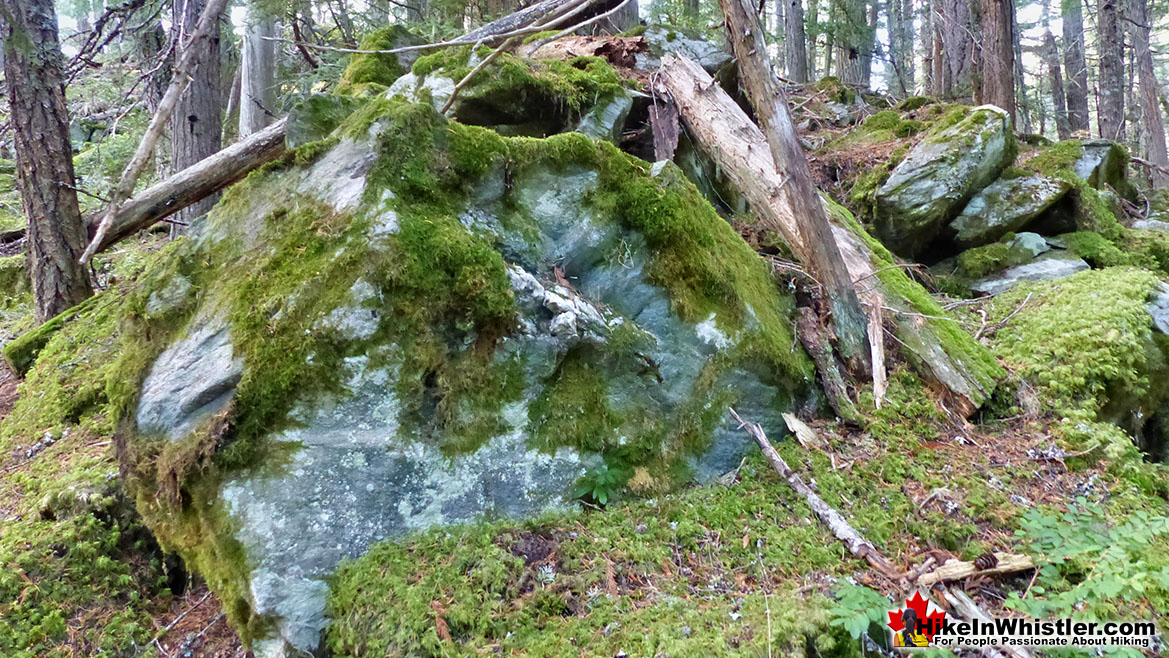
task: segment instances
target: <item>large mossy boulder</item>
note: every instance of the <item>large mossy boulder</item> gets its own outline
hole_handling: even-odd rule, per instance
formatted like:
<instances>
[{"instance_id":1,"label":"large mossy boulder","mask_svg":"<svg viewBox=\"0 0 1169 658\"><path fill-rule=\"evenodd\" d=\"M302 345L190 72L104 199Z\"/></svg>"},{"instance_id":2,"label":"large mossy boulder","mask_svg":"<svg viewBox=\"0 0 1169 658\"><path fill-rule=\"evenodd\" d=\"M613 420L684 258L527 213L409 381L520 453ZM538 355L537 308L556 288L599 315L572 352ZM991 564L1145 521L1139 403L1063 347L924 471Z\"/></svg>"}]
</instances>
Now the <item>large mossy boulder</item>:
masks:
<instances>
[{"instance_id":1,"label":"large mossy boulder","mask_svg":"<svg viewBox=\"0 0 1169 658\"><path fill-rule=\"evenodd\" d=\"M955 241L960 248L971 248L995 242L1007 234L1024 230L1034 220L1047 211L1066 195L1072 186L1065 180L1032 175L1021 175L1013 177L1002 177L976 194L966 205L962 211L949 225L949 231L953 233Z\"/></svg>"},{"instance_id":2,"label":"large mossy boulder","mask_svg":"<svg viewBox=\"0 0 1169 658\"><path fill-rule=\"evenodd\" d=\"M528 517L584 498L599 504L631 488L646 494L731 471L752 445L728 418L728 406L761 423L774 439L785 433L781 415L811 399L814 371L792 335L793 300L778 291L765 264L671 164L650 165L576 132L545 139L505 138L484 128L448 123L428 105L378 98L346 120L327 142L307 145L230 190L191 237L163 251L125 303L124 346L111 391L122 451L142 513L164 546L179 553L214 587L236 627L261 657L315 650L326 619L329 578L341 560L363 555L372 544L428 528L477 519Z\"/></svg>"},{"instance_id":3,"label":"large mossy boulder","mask_svg":"<svg viewBox=\"0 0 1169 658\"><path fill-rule=\"evenodd\" d=\"M393 54L358 53L353 55L341 78L337 91L344 93L359 93L368 88L385 88L409 71L414 62L419 58L419 51L406 51ZM395 24L376 30L365 37L360 44L360 50L392 50L422 44L423 40L401 25Z\"/></svg>"},{"instance_id":4,"label":"large mossy boulder","mask_svg":"<svg viewBox=\"0 0 1169 658\"><path fill-rule=\"evenodd\" d=\"M1015 158L1016 146L1009 119L1003 111L993 106L959 108L945 118L939 119L923 138L897 166L876 193L876 232L884 244L900 256L921 258L943 229L976 193L992 183Z\"/></svg>"}]
</instances>

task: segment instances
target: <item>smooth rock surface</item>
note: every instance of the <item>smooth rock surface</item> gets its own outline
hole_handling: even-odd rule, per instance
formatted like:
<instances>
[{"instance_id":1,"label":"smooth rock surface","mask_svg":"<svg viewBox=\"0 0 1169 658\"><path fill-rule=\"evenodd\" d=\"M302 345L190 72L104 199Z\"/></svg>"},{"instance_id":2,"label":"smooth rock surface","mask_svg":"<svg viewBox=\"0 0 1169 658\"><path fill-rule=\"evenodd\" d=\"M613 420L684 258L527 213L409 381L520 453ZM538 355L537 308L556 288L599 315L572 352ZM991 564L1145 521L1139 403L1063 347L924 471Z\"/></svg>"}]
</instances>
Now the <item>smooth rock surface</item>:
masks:
<instances>
[{"instance_id":1,"label":"smooth rock surface","mask_svg":"<svg viewBox=\"0 0 1169 658\"><path fill-rule=\"evenodd\" d=\"M989 294L998 294L1007 290L1022 281L1037 281L1063 278L1084 270L1089 269L1089 265L1080 258L1062 251L1054 251L1043 255L1032 262L1012 267L998 274L976 281L970 285L973 290Z\"/></svg>"},{"instance_id":2,"label":"smooth rock surface","mask_svg":"<svg viewBox=\"0 0 1169 658\"><path fill-rule=\"evenodd\" d=\"M976 194L948 227L955 235L954 241L962 248L971 248L995 242L1008 233L1022 230L1063 197L1070 189L1070 185L1063 180L1037 176L1021 176L1021 177L997 180Z\"/></svg>"},{"instance_id":3,"label":"smooth rock surface","mask_svg":"<svg viewBox=\"0 0 1169 658\"><path fill-rule=\"evenodd\" d=\"M1006 114L998 107L985 106L974 109L955 125L926 135L897 166L876 194L877 209L876 228L878 236L889 249L905 257L919 256L937 238L943 227L953 219L976 193L992 183L1015 157L1015 143Z\"/></svg>"}]
</instances>

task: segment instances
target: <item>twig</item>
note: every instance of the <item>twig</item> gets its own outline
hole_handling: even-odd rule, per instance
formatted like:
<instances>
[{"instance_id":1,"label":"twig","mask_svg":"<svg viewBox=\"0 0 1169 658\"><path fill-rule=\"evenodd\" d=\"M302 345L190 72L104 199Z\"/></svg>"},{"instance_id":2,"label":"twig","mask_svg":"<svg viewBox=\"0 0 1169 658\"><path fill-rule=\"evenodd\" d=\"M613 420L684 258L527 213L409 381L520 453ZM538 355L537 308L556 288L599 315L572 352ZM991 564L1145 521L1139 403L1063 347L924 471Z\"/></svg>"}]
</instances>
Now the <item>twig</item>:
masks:
<instances>
[{"instance_id":1,"label":"twig","mask_svg":"<svg viewBox=\"0 0 1169 658\"><path fill-rule=\"evenodd\" d=\"M211 597L212 593L209 591L199 601L177 616L173 621L158 632L147 645L152 644L157 645L158 641L168 633L172 629L184 618L190 613L199 607ZM158 647L161 651L161 646Z\"/></svg>"},{"instance_id":2,"label":"twig","mask_svg":"<svg viewBox=\"0 0 1169 658\"><path fill-rule=\"evenodd\" d=\"M846 546L853 555L865 559L871 567L889 578L900 580L903 576L888 559L879 552L876 547L851 526L843 516L828 504L805 483L800 476L791 469L770 443L760 425L744 421L732 407L730 411L732 416L749 435L753 437L772 466L805 501L817 516Z\"/></svg>"},{"instance_id":3,"label":"twig","mask_svg":"<svg viewBox=\"0 0 1169 658\"><path fill-rule=\"evenodd\" d=\"M623 0L617 6L603 13L593 17L576 25L569 27L553 35L543 39L537 43L531 48L531 52L534 52L544 45L552 41L609 17L629 4L633 0Z\"/></svg>"}]
</instances>

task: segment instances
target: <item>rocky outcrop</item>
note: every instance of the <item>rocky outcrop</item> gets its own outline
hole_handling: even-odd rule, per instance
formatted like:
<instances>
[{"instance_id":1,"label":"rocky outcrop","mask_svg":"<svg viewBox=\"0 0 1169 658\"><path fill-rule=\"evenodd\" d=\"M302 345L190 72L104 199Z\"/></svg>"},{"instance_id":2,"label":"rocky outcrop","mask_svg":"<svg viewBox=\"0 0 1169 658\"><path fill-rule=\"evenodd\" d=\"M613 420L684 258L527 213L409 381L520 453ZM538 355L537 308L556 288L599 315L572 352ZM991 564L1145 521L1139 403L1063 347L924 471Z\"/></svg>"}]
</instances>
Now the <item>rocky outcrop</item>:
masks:
<instances>
[{"instance_id":1,"label":"rocky outcrop","mask_svg":"<svg viewBox=\"0 0 1169 658\"><path fill-rule=\"evenodd\" d=\"M943 121L924 137L894 169L876 194L876 233L888 248L905 257L919 257L975 194L995 180L1014 159L1016 147L1009 119L1003 111L992 106L970 109L960 120L950 125Z\"/></svg>"},{"instance_id":2,"label":"rocky outcrop","mask_svg":"<svg viewBox=\"0 0 1169 658\"><path fill-rule=\"evenodd\" d=\"M949 231L953 231L955 244L965 249L995 242L1008 233L1021 231L1066 195L1071 188L1071 184L1064 180L1035 175L1010 178L1000 178L976 194L957 217L949 225Z\"/></svg>"},{"instance_id":3,"label":"rocky outcrop","mask_svg":"<svg viewBox=\"0 0 1169 658\"><path fill-rule=\"evenodd\" d=\"M128 305L133 342L118 381L141 382L123 416L123 462L133 466L141 508L160 541L204 575L259 656L283 656L314 651L325 625L329 576L343 559L361 556L371 544L434 526L484 518L523 517L572 504L582 486L595 501L620 494L628 480L647 493L715 477L736 467L752 443L726 416L729 404L761 423L775 439L785 432L781 415L808 399L814 384L810 365L791 334L792 301L776 290L766 266L670 163L650 166L575 132L544 140L507 139L485 129L446 122L428 105L376 99L377 115L359 109L326 142L307 146L296 158L234 187L201 227L158 262ZM622 473L615 490L597 493L596 472Z\"/></svg>"}]
</instances>

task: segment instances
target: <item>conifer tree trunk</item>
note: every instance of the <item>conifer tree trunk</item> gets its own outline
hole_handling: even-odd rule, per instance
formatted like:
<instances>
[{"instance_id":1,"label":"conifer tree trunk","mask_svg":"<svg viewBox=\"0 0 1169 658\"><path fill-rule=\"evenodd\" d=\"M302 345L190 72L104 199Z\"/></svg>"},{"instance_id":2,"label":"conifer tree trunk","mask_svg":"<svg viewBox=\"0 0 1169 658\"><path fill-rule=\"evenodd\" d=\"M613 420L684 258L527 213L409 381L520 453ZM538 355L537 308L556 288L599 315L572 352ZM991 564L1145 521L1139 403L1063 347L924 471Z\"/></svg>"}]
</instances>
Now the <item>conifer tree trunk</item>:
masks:
<instances>
[{"instance_id":1,"label":"conifer tree trunk","mask_svg":"<svg viewBox=\"0 0 1169 658\"><path fill-rule=\"evenodd\" d=\"M966 0L938 0L940 7L939 15L935 17L939 21L940 47L942 64L941 97L950 98L969 97L973 95L974 41L971 29L971 17L970 6Z\"/></svg>"},{"instance_id":2,"label":"conifer tree trunk","mask_svg":"<svg viewBox=\"0 0 1169 658\"><path fill-rule=\"evenodd\" d=\"M787 77L796 83L805 83L809 81L807 42L805 31L805 18L802 0L776 0L787 4L784 15L785 29L785 44L787 71Z\"/></svg>"},{"instance_id":3,"label":"conifer tree trunk","mask_svg":"<svg viewBox=\"0 0 1169 658\"><path fill-rule=\"evenodd\" d=\"M86 236L75 189L75 181L56 15L52 0L0 0L0 34L3 38L4 69L24 212L29 220L27 260L32 282L35 320L43 322L92 295L90 280L79 259L86 245Z\"/></svg>"},{"instance_id":4,"label":"conifer tree trunk","mask_svg":"<svg viewBox=\"0 0 1169 658\"><path fill-rule=\"evenodd\" d=\"M1082 0L1062 0L1061 8L1062 12L1063 54L1065 78L1065 89L1069 128L1072 132L1089 130L1088 81L1088 69L1086 61L1083 10Z\"/></svg>"},{"instance_id":5,"label":"conifer tree trunk","mask_svg":"<svg viewBox=\"0 0 1169 658\"><path fill-rule=\"evenodd\" d=\"M243 138L262 129L274 120L275 100L274 78L275 60L275 48L272 39L275 35L275 20L260 8L254 0L248 7L240 68L239 137Z\"/></svg>"},{"instance_id":6,"label":"conifer tree trunk","mask_svg":"<svg viewBox=\"0 0 1169 658\"><path fill-rule=\"evenodd\" d=\"M1048 75L1051 92L1057 135L1060 140L1068 139L1071 134L1068 112L1065 102L1065 91L1061 72L1057 47L1053 34L1048 30L1044 36L1042 52Z\"/></svg>"},{"instance_id":7,"label":"conifer tree trunk","mask_svg":"<svg viewBox=\"0 0 1169 658\"><path fill-rule=\"evenodd\" d=\"M981 54L981 102L997 106L1005 110L1009 116L1016 117L1014 52L1012 32L1012 3L1008 0L981 0L981 31L982 35Z\"/></svg>"},{"instance_id":8,"label":"conifer tree trunk","mask_svg":"<svg viewBox=\"0 0 1169 658\"><path fill-rule=\"evenodd\" d=\"M1125 136L1124 123L1124 96L1125 90L1123 34L1120 25L1120 11L1119 0L1098 0L1097 11L1097 48L1099 59L1099 96L1097 112L1099 133L1102 138L1123 141Z\"/></svg>"},{"instance_id":9,"label":"conifer tree trunk","mask_svg":"<svg viewBox=\"0 0 1169 658\"><path fill-rule=\"evenodd\" d=\"M1133 44L1139 81L1139 102L1141 110L1140 129L1147 159L1152 164L1150 181L1155 189L1162 189L1169 186L1169 176L1162 170L1169 170L1169 151L1167 151L1165 130L1157 99L1159 86L1154 69L1150 44L1150 19L1146 0L1131 0L1131 27L1133 35Z\"/></svg>"},{"instance_id":10,"label":"conifer tree trunk","mask_svg":"<svg viewBox=\"0 0 1169 658\"><path fill-rule=\"evenodd\" d=\"M198 63L192 81L175 108L171 118L172 144L172 170L178 171L188 167L220 150L222 113L220 83L220 41L218 29L213 29L209 38L198 42L195 46L198 50L194 55ZM187 35L194 30L206 5L206 0L185 0L175 3L173 29L179 30L180 43L185 43ZM185 224L206 213L218 199L218 195L213 195L179 212L178 219Z\"/></svg>"}]
</instances>

